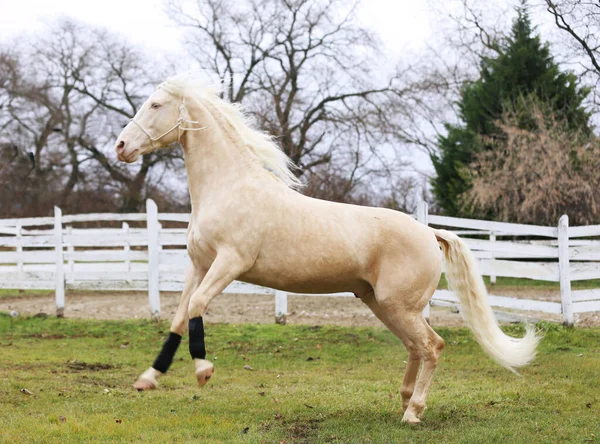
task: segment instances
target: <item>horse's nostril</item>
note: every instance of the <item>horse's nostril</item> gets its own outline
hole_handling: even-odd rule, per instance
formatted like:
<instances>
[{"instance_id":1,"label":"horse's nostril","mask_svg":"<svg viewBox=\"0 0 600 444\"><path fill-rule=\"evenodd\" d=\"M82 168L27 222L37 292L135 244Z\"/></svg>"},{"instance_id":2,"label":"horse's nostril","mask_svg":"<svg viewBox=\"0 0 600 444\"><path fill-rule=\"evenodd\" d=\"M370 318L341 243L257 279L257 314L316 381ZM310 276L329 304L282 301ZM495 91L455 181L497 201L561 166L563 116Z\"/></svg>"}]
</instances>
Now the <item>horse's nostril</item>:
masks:
<instances>
[{"instance_id":1,"label":"horse's nostril","mask_svg":"<svg viewBox=\"0 0 600 444\"><path fill-rule=\"evenodd\" d=\"M119 141L116 148L117 148L117 151L122 151L124 150L125 142L123 141Z\"/></svg>"}]
</instances>

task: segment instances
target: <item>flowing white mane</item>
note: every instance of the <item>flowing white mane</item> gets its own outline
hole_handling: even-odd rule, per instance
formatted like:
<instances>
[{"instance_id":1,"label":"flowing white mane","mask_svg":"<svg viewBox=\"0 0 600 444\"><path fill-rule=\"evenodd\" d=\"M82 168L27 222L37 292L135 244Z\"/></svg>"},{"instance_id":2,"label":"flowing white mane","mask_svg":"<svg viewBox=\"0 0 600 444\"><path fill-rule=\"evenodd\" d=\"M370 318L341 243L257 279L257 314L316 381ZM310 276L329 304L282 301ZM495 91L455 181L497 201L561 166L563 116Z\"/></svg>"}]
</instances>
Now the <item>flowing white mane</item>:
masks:
<instances>
[{"instance_id":1,"label":"flowing white mane","mask_svg":"<svg viewBox=\"0 0 600 444\"><path fill-rule=\"evenodd\" d=\"M228 121L235 129L247 148L257 157L265 169L271 172L280 180L291 188L299 188L304 185L292 172L296 167L291 160L280 148L275 142L273 136L253 128L254 120L243 108L240 104L227 102L220 97L224 83L212 81L207 74L194 74L184 73L169 78L157 87L175 96L192 96L204 101L209 101Z\"/></svg>"}]
</instances>

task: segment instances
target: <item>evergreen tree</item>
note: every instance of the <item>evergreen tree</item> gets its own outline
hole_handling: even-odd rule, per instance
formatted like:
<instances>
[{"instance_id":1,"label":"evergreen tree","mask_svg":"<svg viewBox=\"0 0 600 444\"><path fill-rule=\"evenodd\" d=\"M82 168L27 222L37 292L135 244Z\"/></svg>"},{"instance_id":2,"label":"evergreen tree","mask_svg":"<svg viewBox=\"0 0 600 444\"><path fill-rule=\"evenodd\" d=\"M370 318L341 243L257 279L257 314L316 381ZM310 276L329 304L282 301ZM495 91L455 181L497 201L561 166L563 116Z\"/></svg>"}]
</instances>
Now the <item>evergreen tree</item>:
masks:
<instances>
[{"instance_id":1,"label":"evergreen tree","mask_svg":"<svg viewBox=\"0 0 600 444\"><path fill-rule=\"evenodd\" d=\"M503 135L494 123L507 107L511 107L521 98L528 96L537 97L550 105L557 117L565 120L571 129L589 132L589 115L581 105L590 90L578 87L576 77L573 73L561 71L551 55L548 44L542 43L539 36L535 34L524 3L517 9L518 15L513 24L509 37L499 44L495 56L482 58L479 79L466 85L463 89L458 107L462 125L446 124L447 135L439 138L438 143L439 154L431 157L438 177L432 179L433 193L438 203L449 216L472 216L467 209L461 207L458 196L470 188L468 166L474 159L474 154L480 151L493 149L493 143L488 142ZM527 118L522 125L527 126Z\"/></svg>"}]
</instances>

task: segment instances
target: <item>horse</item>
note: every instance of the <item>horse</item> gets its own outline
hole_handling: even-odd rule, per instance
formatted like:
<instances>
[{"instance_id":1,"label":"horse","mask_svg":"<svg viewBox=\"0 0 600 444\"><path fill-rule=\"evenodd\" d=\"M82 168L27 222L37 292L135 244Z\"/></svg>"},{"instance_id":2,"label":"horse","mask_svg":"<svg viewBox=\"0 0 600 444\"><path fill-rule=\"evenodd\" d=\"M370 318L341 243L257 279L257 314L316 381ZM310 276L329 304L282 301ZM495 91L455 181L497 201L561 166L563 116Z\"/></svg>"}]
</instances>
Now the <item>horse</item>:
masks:
<instances>
[{"instance_id":1,"label":"horse","mask_svg":"<svg viewBox=\"0 0 600 444\"><path fill-rule=\"evenodd\" d=\"M206 359L203 318L212 299L235 280L295 293L319 293L352 292L365 303L389 330L401 340L408 352L408 361L400 390L403 412L402 422L413 424L420 422L433 376L445 343L424 318L423 311L438 285L442 270L442 255L446 260L446 279L459 298L464 319L482 348L497 363L514 372L534 359L539 337L530 325L522 339L505 335L499 326L487 300L486 289L472 254L464 242L452 232L431 228L398 211L318 200L299 193L301 184L294 174L292 163L270 136L256 129L244 109L221 98L222 85L205 75L178 74L161 83L119 135L115 147L118 160L133 163L142 155L180 143L183 149L191 202L187 244L191 264L186 274L183 292L167 338L153 365L139 376L134 385L139 391L158 387L158 378L166 373L184 334L189 331L189 350L195 366L195 375L201 387L214 375L214 365Z\"/></svg>"}]
</instances>

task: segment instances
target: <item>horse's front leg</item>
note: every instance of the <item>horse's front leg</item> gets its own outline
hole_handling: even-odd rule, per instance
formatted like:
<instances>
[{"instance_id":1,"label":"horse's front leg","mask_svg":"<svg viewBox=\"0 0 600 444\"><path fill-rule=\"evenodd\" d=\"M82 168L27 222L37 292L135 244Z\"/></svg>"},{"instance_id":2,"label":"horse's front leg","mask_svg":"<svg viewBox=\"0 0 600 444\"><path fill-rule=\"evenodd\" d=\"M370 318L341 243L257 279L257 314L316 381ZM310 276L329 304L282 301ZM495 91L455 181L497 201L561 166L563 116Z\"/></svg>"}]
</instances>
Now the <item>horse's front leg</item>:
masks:
<instances>
[{"instance_id":1,"label":"horse's front leg","mask_svg":"<svg viewBox=\"0 0 600 444\"><path fill-rule=\"evenodd\" d=\"M192 294L188 305L189 325L189 350L195 365L195 373L200 386L205 385L214 373L214 365L206 359L203 318L210 302L215 296L223 292L228 285L250 267L244 266L244 262L237 254L219 252L199 287Z\"/></svg>"},{"instance_id":2,"label":"horse's front leg","mask_svg":"<svg viewBox=\"0 0 600 444\"><path fill-rule=\"evenodd\" d=\"M172 322L169 335L163 345L162 349L151 367L138 377L133 387L140 391L157 388L158 383L157 378L167 372L172 362L174 356L186 331L188 323L188 306L192 294L199 286L206 272L198 269L192 264L186 272L184 287L179 304Z\"/></svg>"}]
</instances>

